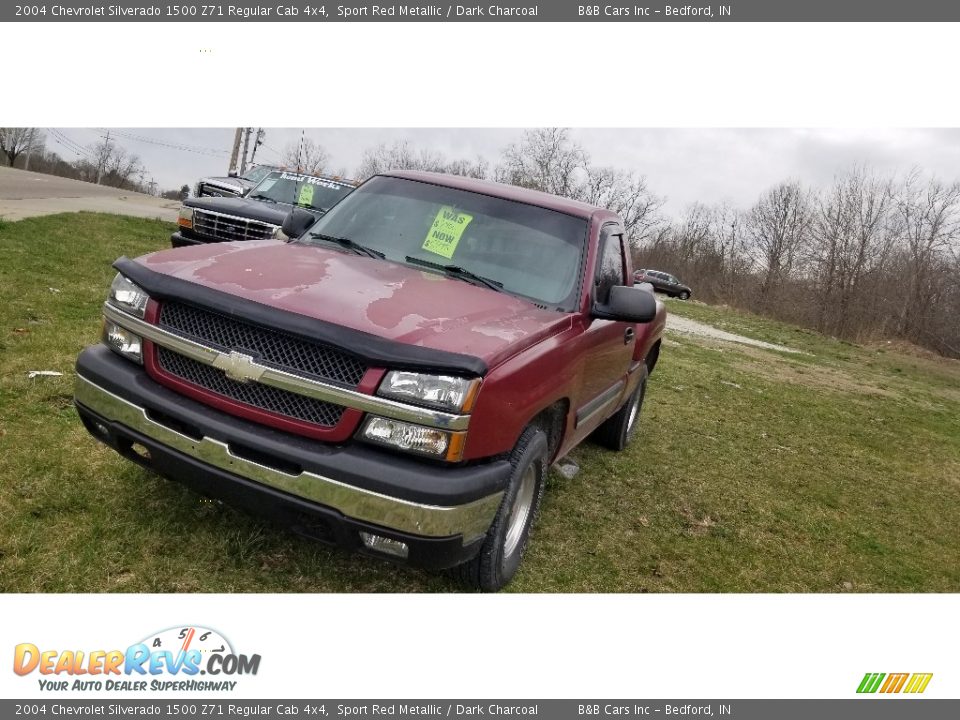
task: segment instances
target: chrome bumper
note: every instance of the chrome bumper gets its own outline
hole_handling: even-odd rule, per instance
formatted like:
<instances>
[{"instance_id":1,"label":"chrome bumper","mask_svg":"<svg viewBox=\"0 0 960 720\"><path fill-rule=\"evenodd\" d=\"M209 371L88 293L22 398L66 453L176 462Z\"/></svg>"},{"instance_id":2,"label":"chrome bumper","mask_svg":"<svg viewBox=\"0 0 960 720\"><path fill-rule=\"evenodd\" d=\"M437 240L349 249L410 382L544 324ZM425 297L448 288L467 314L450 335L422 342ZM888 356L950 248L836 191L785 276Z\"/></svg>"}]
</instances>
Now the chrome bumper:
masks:
<instances>
[{"instance_id":1,"label":"chrome bumper","mask_svg":"<svg viewBox=\"0 0 960 720\"><path fill-rule=\"evenodd\" d=\"M234 455L227 444L209 437L197 440L177 432L151 419L145 409L113 394L78 374L75 389L75 398L78 403L109 421L121 424L159 443L204 463L247 479L336 510L349 518L425 537L445 537L462 535L464 545L476 540L486 533L499 507L503 493L499 492L469 503L450 507L419 504L358 488L321 475L304 471L294 476Z\"/></svg>"}]
</instances>

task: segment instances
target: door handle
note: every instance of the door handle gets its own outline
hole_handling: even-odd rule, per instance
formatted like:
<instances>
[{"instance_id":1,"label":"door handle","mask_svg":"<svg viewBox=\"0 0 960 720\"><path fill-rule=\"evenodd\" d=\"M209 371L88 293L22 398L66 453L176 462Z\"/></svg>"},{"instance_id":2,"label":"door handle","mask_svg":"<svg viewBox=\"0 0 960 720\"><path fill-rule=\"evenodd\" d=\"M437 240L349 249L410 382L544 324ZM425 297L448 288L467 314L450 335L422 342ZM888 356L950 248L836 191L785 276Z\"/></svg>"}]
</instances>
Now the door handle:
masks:
<instances>
[{"instance_id":1,"label":"door handle","mask_svg":"<svg viewBox=\"0 0 960 720\"><path fill-rule=\"evenodd\" d=\"M628 327L624 332L624 345L630 344L634 340L635 334L635 329L632 327Z\"/></svg>"}]
</instances>

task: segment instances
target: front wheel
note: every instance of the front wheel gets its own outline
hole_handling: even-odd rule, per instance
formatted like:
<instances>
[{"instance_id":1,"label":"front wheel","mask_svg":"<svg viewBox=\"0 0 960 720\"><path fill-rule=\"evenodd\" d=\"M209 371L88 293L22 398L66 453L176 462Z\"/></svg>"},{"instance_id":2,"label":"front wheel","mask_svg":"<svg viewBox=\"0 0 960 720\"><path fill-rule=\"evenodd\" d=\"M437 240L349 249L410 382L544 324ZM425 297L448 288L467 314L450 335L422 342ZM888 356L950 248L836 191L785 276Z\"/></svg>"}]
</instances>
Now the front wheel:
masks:
<instances>
[{"instance_id":1,"label":"front wheel","mask_svg":"<svg viewBox=\"0 0 960 720\"><path fill-rule=\"evenodd\" d=\"M678 296L680 300L687 300L691 297L690 292L686 291L682 291Z\"/></svg>"},{"instance_id":2,"label":"front wheel","mask_svg":"<svg viewBox=\"0 0 960 720\"><path fill-rule=\"evenodd\" d=\"M649 373L647 366L644 364L635 372L642 373L636 389L624 405L594 431L594 439L603 446L616 451L621 451L627 446L635 434L645 394L646 386Z\"/></svg>"},{"instance_id":3,"label":"front wheel","mask_svg":"<svg viewBox=\"0 0 960 720\"><path fill-rule=\"evenodd\" d=\"M510 461L513 468L498 512L476 557L454 570L462 581L470 588L489 592L498 591L511 581L518 570L530 536L530 531L541 504L547 471L548 445L546 436L541 430L531 427L524 431L511 454Z\"/></svg>"}]
</instances>

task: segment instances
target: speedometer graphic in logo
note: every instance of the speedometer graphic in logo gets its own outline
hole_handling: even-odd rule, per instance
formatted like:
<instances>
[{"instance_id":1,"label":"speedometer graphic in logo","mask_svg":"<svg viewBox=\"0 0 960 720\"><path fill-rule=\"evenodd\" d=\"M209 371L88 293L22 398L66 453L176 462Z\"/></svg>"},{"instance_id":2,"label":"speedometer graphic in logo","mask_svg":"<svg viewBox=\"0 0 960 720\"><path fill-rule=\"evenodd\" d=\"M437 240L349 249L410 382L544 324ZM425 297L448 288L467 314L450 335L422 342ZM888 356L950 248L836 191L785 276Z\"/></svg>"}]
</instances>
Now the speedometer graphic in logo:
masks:
<instances>
[{"instance_id":1,"label":"speedometer graphic in logo","mask_svg":"<svg viewBox=\"0 0 960 720\"><path fill-rule=\"evenodd\" d=\"M180 653L185 653L192 650L198 651L204 656L214 653L234 654L233 648L229 641L217 631L203 626L181 626L169 628L147 636L141 642L149 647L152 652L161 651L169 651L175 656Z\"/></svg>"}]
</instances>

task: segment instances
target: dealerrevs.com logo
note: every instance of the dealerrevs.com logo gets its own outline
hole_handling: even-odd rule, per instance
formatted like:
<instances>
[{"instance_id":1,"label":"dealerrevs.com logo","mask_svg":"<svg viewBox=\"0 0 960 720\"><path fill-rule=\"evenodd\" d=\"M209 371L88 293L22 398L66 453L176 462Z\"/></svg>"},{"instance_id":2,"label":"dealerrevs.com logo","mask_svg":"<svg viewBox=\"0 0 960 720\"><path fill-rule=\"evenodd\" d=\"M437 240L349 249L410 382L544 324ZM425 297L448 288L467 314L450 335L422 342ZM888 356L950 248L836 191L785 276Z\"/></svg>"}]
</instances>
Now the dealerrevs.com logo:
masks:
<instances>
[{"instance_id":1,"label":"dealerrevs.com logo","mask_svg":"<svg viewBox=\"0 0 960 720\"><path fill-rule=\"evenodd\" d=\"M232 691L237 687L239 676L257 675L261 660L260 654L237 654L228 640L215 630L197 626L170 628L150 635L122 649L67 650L43 649L32 643L21 643L15 646L13 669L17 675L26 677L36 674L40 689L46 691L100 691L123 692L164 691Z\"/></svg>"}]
</instances>

